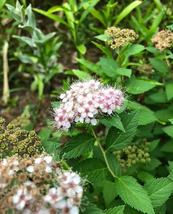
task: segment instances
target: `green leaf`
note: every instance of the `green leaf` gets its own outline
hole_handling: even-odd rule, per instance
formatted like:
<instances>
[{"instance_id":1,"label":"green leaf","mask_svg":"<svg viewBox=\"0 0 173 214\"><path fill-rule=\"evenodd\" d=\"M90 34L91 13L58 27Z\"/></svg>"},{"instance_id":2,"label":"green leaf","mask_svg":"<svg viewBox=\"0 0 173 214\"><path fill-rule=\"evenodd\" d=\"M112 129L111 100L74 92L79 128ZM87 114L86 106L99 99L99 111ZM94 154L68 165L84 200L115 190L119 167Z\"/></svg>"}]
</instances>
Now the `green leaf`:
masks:
<instances>
[{"instance_id":1,"label":"green leaf","mask_svg":"<svg viewBox=\"0 0 173 214\"><path fill-rule=\"evenodd\" d=\"M138 126L139 125L146 125L151 123L157 121L157 119L153 112L149 109L139 109Z\"/></svg>"},{"instance_id":2,"label":"green leaf","mask_svg":"<svg viewBox=\"0 0 173 214\"><path fill-rule=\"evenodd\" d=\"M158 159L154 158L151 158L151 161L147 163L142 165L142 168L147 171L151 171L157 168L161 163Z\"/></svg>"},{"instance_id":3,"label":"green leaf","mask_svg":"<svg viewBox=\"0 0 173 214\"><path fill-rule=\"evenodd\" d=\"M125 207L124 214L139 214L139 212L135 209L126 204Z\"/></svg>"},{"instance_id":4,"label":"green leaf","mask_svg":"<svg viewBox=\"0 0 173 214\"><path fill-rule=\"evenodd\" d=\"M103 69L105 74L110 77L114 77L117 76L118 73L116 71L119 66L118 64L115 60L107 58L102 58L101 56L100 60L100 64Z\"/></svg>"},{"instance_id":5,"label":"green leaf","mask_svg":"<svg viewBox=\"0 0 173 214\"><path fill-rule=\"evenodd\" d=\"M105 181L103 187L103 196L105 203L106 207L114 200L117 195L115 187L115 184L114 183L109 181Z\"/></svg>"},{"instance_id":6,"label":"green leaf","mask_svg":"<svg viewBox=\"0 0 173 214\"><path fill-rule=\"evenodd\" d=\"M62 19L56 15L52 14L50 14L47 12L46 11L34 8L33 9L33 10L51 19L55 21L57 21L63 24L68 27L68 24Z\"/></svg>"},{"instance_id":7,"label":"green leaf","mask_svg":"<svg viewBox=\"0 0 173 214\"><path fill-rule=\"evenodd\" d=\"M149 196L152 203L154 207L160 206L167 201L167 200L171 194L173 189L173 184L169 179L165 178L160 178L156 179L153 179L145 183L144 187L148 193Z\"/></svg>"},{"instance_id":8,"label":"green leaf","mask_svg":"<svg viewBox=\"0 0 173 214\"><path fill-rule=\"evenodd\" d=\"M81 44L81 45L76 46L77 50L82 54L85 54L86 53L86 49L85 45Z\"/></svg>"},{"instance_id":9,"label":"green leaf","mask_svg":"<svg viewBox=\"0 0 173 214\"><path fill-rule=\"evenodd\" d=\"M44 147L46 152L49 154L54 154L55 159L58 161L59 160L59 156L57 148L58 149L61 145L62 144L53 141L47 140L43 140L42 143L43 147Z\"/></svg>"},{"instance_id":10,"label":"green leaf","mask_svg":"<svg viewBox=\"0 0 173 214\"><path fill-rule=\"evenodd\" d=\"M119 195L124 202L138 210L148 214L154 214L154 212L150 199L147 194L147 193L137 181L133 177L127 176L123 176L121 177L116 177L115 180L115 184L116 190Z\"/></svg>"},{"instance_id":11,"label":"green leaf","mask_svg":"<svg viewBox=\"0 0 173 214\"><path fill-rule=\"evenodd\" d=\"M155 116L159 119L158 120L165 122L169 121L167 120L173 118L173 111L172 106L170 106L166 109L163 109L155 112Z\"/></svg>"},{"instance_id":12,"label":"green leaf","mask_svg":"<svg viewBox=\"0 0 173 214\"><path fill-rule=\"evenodd\" d=\"M132 102L128 102L127 107L131 109L132 110L137 110L139 111L138 120L138 125L146 125L156 121L157 120L156 116L155 116L153 111L152 111L148 108L147 107L140 104L141 103Z\"/></svg>"},{"instance_id":13,"label":"green leaf","mask_svg":"<svg viewBox=\"0 0 173 214\"><path fill-rule=\"evenodd\" d=\"M131 3L126 7L125 7L121 13L120 13L116 19L115 24L114 22L114 26L115 26L125 17L135 8L143 2L137 0Z\"/></svg>"},{"instance_id":14,"label":"green leaf","mask_svg":"<svg viewBox=\"0 0 173 214\"><path fill-rule=\"evenodd\" d=\"M82 214L103 214L102 210L97 207L96 206L96 205L89 203L88 205L88 202L86 207L84 207L84 211L82 211Z\"/></svg>"},{"instance_id":15,"label":"green leaf","mask_svg":"<svg viewBox=\"0 0 173 214\"><path fill-rule=\"evenodd\" d=\"M116 71L117 74L119 75L126 76L130 78L132 73L132 70L130 69L121 68L117 68Z\"/></svg>"},{"instance_id":16,"label":"green leaf","mask_svg":"<svg viewBox=\"0 0 173 214\"><path fill-rule=\"evenodd\" d=\"M138 79L134 76L131 77L131 78L126 81L125 82L126 89L128 93L135 94L140 94L150 90L151 89L155 87L155 85L154 85L148 81L140 80Z\"/></svg>"},{"instance_id":17,"label":"green leaf","mask_svg":"<svg viewBox=\"0 0 173 214\"><path fill-rule=\"evenodd\" d=\"M79 156L87 153L91 151L93 151L92 150L94 146L95 138L92 136L86 133L81 133L76 136L72 137L70 141L66 144L64 148L62 149L61 154L64 158L68 159L75 158Z\"/></svg>"},{"instance_id":18,"label":"green leaf","mask_svg":"<svg viewBox=\"0 0 173 214\"><path fill-rule=\"evenodd\" d=\"M110 128L112 126L113 126L119 129L124 132L125 132L125 130L121 121L121 119L117 114L116 116L112 116L103 118L102 117L99 121L107 127Z\"/></svg>"},{"instance_id":19,"label":"green leaf","mask_svg":"<svg viewBox=\"0 0 173 214\"><path fill-rule=\"evenodd\" d=\"M131 45L128 49L129 50L127 50L122 54L127 57L130 56L137 54L144 50L146 48L142 45L136 44Z\"/></svg>"},{"instance_id":20,"label":"green leaf","mask_svg":"<svg viewBox=\"0 0 173 214\"><path fill-rule=\"evenodd\" d=\"M109 174L109 172L105 163L101 160L96 158L91 158L93 159L88 159L80 163L76 166L75 165L74 170L80 172L82 176L83 177L87 177L87 180L94 183L99 182L106 179L106 178Z\"/></svg>"},{"instance_id":21,"label":"green leaf","mask_svg":"<svg viewBox=\"0 0 173 214\"><path fill-rule=\"evenodd\" d=\"M167 64L165 63L167 62L161 61L163 60L153 58L149 58L149 60L152 66L158 71L159 71L159 72L164 74L169 72L169 68Z\"/></svg>"},{"instance_id":22,"label":"green leaf","mask_svg":"<svg viewBox=\"0 0 173 214\"><path fill-rule=\"evenodd\" d=\"M172 153L173 151L173 140L169 140L168 142L164 143L165 144L161 147L160 151L165 152Z\"/></svg>"},{"instance_id":23,"label":"green leaf","mask_svg":"<svg viewBox=\"0 0 173 214\"><path fill-rule=\"evenodd\" d=\"M30 38L23 36L16 36L14 35L13 37L27 44L31 47L36 47L36 46L33 40Z\"/></svg>"},{"instance_id":24,"label":"green leaf","mask_svg":"<svg viewBox=\"0 0 173 214\"><path fill-rule=\"evenodd\" d=\"M119 176L121 176L122 172L120 164L115 155L112 154L108 152L109 153L106 153L107 160L110 167L110 168L114 174L114 175Z\"/></svg>"},{"instance_id":25,"label":"green leaf","mask_svg":"<svg viewBox=\"0 0 173 214\"><path fill-rule=\"evenodd\" d=\"M52 107L55 108L59 108L59 106L63 103L61 102L53 101L55 102L51 102Z\"/></svg>"},{"instance_id":26,"label":"green leaf","mask_svg":"<svg viewBox=\"0 0 173 214\"><path fill-rule=\"evenodd\" d=\"M121 206L120 206L108 209L109 210L107 210L102 211L106 214L124 214L124 211L123 213L125 206L123 205Z\"/></svg>"},{"instance_id":27,"label":"green leaf","mask_svg":"<svg viewBox=\"0 0 173 214\"><path fill-rule=\"evenodd\" d=\"M49 139L52 132L52 130L48 129L42 129L39 133L38 135L40 136L42 140L48 140Z\"/></svg>"},{"instance_id":28,"label":"green leaf","mask_svg":"<svg viewBox=\"0 0 173 214\"><path fill-rule=\"evenodd\" d=\"M162 128L163 131L168 135L173 138L173 126L169 126Z\"/></svg>"},{"instance_id":29,"label":"green leaf","mask_svg":"<svg viewBox=\"0 0 173 214\"><path fill-rule=\"evenodd\" d=\"M130 144L135 134L137 129L138 117L138 111L134 111L129 114L125 115L124 116L122 119L123 127L124 125L125 132L121 131L118 129L114 127L113 127L110 129L106 138L106 144L105 142L106 150L109 151L116 151L120 150L124 148Z\"/></svg>"},{"instance_id":30,"label":"green leaf","mask_svg":"<svg viewBox=\"0 0 173 214\"><path fill-rule=\"evenodd\" d=\"M71 71L67 71L63 73L67 74L71 74L77 76L79 79L84 81L85 80L91 78L91 76L86 72L80 70L74 69Z\"/></svg>"},{"instance_id":31,"label":"green leaf","mask_svg":"<svg viewBox=\"0 0 173 214\"><path fill-rule=\"evenodd\" d=\"M0 13L2 9L6 1L7 0L1 0L0 3Z\"/></svg>"},{"instance_id":32,"label":"green leaf","mask_svg":"<svg viewBox=\"0 0 173 214\"><path fill-rule=\"evenodd\" d=\"M169 120L173 126L173 118L169 119Z\"/></svg>"},{"instance_id":33,"label":"green leaf","mask_svg":"<svg viewBox=\"0 0 173 214\"><path fill-rule=\"evenodd\" d=\"M159 91L159 92L153 94L149 96L148 97L154 101L156 103L164 103L168 102L166 95L163 91Z\"/></svg>"},{"instance_id":34,"label":"green leaf","mask_svg":"<svg viewBox=\"0 0 173 214\"><path fill-rule=\"evenodd\" d=\"M154 150L156 148L160 141L160 139L156 139L158 140L154 140L150 142L149 151L150 152Z\"/></svg>"},{"instance_id":35,"label":"green leaf","mask_svg":"<svg viewBox=\"0 0 173 214\"><path fill-rule=\"evenodd\" d=\"M166 95L168 100L171 100L173 97L173 83L171 82L167 84L166 85Z\"/></svg>"},{"instance_id":36,"label":"green leaf","mask_svg":"<svg viewBox=\"0 0 173 214\"><path fill-rule=\"evenodd\" d=\"M95 38L101 41L108 41L113 39L109 37L105 34L103 34L101 35L95 36Z\"/></svg>"},{"instance_id":37,"label":"green leaf","mask_svg":"<svg viewBox=\"0 0 173 214\"><path fill-rule=\"evenodd\" d=\"M76 62L77 61L93 72L100 76L102 76L102 75L104 72L102 68L98 65L90 62L90 61L82 59L76 58Z\"/></svg>"},{"instance_id":38,"label":"green leaf","mask_svg":"<svg viewBox=\"0 0 173 214\"><path fill-rule=\"evenodd\" d=\"M154 178L154 176L149 173L144 171L140 171L137 175L137 178L142 181L145 182L146 182Z\"/></svg>"},{"instance_id":39,"label":"green leaf","mask_svg":"<svg viewBox=\"0 0 173 214\"><path fill-rule=\"evenodd\" d=\"M113 58L112 54L110 50L110 49L107 48L97 43L92 41L92 43L104 53L106 54L108 58Z\"/></svg>"},{"instance_id":40,"label":"green leaf","mask_svg":"<svg viewBox=\"0 0 173 214\"><path fill-rule=\"evenodd\" d=\"M166 212L166 205L164 204L161 206L155 207L154 209L155 213L160 214L165 214Z\"/></svg>"}]
</instances>

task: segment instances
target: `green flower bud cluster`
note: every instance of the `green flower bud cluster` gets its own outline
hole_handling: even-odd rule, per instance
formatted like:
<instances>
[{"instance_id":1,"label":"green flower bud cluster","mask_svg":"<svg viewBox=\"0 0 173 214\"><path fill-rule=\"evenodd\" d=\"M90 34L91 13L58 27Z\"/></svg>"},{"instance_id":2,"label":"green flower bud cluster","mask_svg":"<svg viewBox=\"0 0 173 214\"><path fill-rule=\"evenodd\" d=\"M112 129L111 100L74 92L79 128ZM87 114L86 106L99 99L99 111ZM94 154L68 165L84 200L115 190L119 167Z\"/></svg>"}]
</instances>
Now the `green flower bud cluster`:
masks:
<instances>
[{"instance_id":1,"label":"green flower bud cluster","mask_svg":"<svg viewBox=\"0 0 173 214\"><path fill-rule=\"evenodd\" d=\"M4 119L0 117L0 125L1 123L0 130L0 158L4 157L2 156L17 154L22 157L29 157L38 154L44 150L41 143L41 138L36 134L34 130L30 131L27 131L18 127L11 123L6 126L5 125L5 121Z\"/></svg>"},{"instance_id":2,"label":"green flower bud cluster","mask_svg":"<svg viewBox=\"0 0 173 214\"><path fill-rule=\"evenodd\" d=\"M23 114L11 121L11 123L17 127L25 127L29 125L30 123L30 114L29 113L25 114L23 112Z\"/></svg>"},{"instance_id":3,"label":"green flower bud cluster","mask_svg":"<svg viewBox=\"0 0 173 214\"><path fill-rule=\"evenodd\" d=\"M123 149L119 151L114 152L121 166L123 171L125 172L127 168L127 167L131 167L133 165L139 163L146 163L151 161L150 156L150 154L148 152L149 149L148 148L150 145L150 143L145 140L147 139L143 139L138 145L133 145L126 147Z\"/></svg>"},{"instance_id":4,"label":"green flower bud cluster","mask_svg":"<svg viewBox=\"0 0 173 214\"><path fill-rule=\"evenodd\" d=\"M105 32L107 36L111 38L112 39L108 41L108 43L112 49L114 49L118 47L123 47L128 42L134 42L139 36L133 31L135 30L127 29L122 29L112 26L114 27L109 27Z\"/></svg>"}]
</instances>

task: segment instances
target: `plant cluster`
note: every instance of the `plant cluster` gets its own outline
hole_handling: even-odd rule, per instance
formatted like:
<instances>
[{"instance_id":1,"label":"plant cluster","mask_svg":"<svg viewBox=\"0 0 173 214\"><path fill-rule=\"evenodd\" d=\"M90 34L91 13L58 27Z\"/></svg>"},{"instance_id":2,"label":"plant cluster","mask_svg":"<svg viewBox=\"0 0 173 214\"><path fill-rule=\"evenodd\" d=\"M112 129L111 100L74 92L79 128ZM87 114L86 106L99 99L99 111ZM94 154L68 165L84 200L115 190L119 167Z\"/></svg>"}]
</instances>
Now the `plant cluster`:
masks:
<instances>
[{"instance_id":1,"label":"plant cluster","mask_svg":"<svg viewBox=\"0 0 173 214\"><path fill-rule=\"evenodd\" d=\"M70 128L73 122L90 123L95 126L97 123L96 117L97 118L99 113L105 113L109 115L112 114L115 109L120 109L124 100L123 93L119 90L109 86L105 87L98 81L92 80L88 80L88 81L76 83L70 86L70 90L68 90L63 94L59 95L63 102L59 108L54 108L54 114L55 120L57 124L57 128L66 131Z\"/></svg>"},{"instance_id":2,"label":"plant cluster","mask_svg":"<svg viewBox=\"0 0 173 214\"><path fill-rule=\"evenodd\" d=\"M1 117L0 118L0 157L2 158L3 156L15 154L17 153L19 156L24 157L30 156L32 155L39 154L43 149L41 142L41 138L36 134L34 130L30 131L26 131L25 129L21 129L20 127L16 126L12 123L11 123L6 126L5 125L5 119Z\"/></svg>"},{"instance_id":3,"label":"plant cluster","mask_svg":"<svg viewBox=\"0 0 173 214\"><path fill-rule=\"evenodd\" d=\"M145 139L139 144L126 147L123 149L119 151L114 152L121 166L123 171L125 172L127 167L130 167L135 164L140 163L144 163L149 162L151 161L150 154L148 152L148 148L150 145L150 143L148 142L144 142L147 140Z\"/></svg>"},{"instance_id":4,"label":"plant cluster","mask_svg":"<svg viewBox=\"0 0 173 214\"><path fill-rule=\"evenodd\" d=\"M63 76L68 75L67 80L63 80L64 92L56 89L58 101L52 102L53 118L51 129L43 129L37 134L34 130L28 131L10 124L5 127L3 118L0 119L0 143L2 155L0 166L0 192L0 206L1 210L5 209L5 213L25 213L100 214L137 214L141 213L152 214L172 214L173 186L173 86L173 66L172 39L173 25L169 25L172 14L168 13L171 0L168 5L157 0L153 1L128 1L117 2L110 0L106 3L98 0L90 0L84 1L68 0L60 5L55 5L46 11L17 3L15 7L8 4L7 7L20 28L29 32L29 36L16 36L19 41L27 43L31 49L30 53L24 54L16 53L22 62L32 65L32 69L28 67L31 77L35 80L31 87L38 86L39 110L45 87L51 85L50 81L59 70L57 62L60 34L65 31L65 35L72 40L77 52L75 68L68 71L64 71ZM92 30L98 34L91 42L100 54L96 61L86 57L87 47L78 33L82 30L88 15L90 15L92 21ZM55 21L55 25L58 30L58 37L54 39L55 33L43 34L41 30L36 27L36 20L33 10ZM83 204L83 178L87 181L85 196L88 204ZM80 80L72 83L69 75L74 76ZM34 120L39 119L36 113ZM19 66L23 71L23 64ZM63 46L68 45L60 42Z\"/></svg>"},{"instance_id":5,"label":"plant cluster","mask_svg":"<svg viewBox=\"0 0 173 214\"><path fill-rule=\"evenodd\" d=\"M161 30L163 31L159 31L152 39L152 42L155 43L155 46L158 50L163 51L167 48L170 48L172 46L173 42L173 32L170 30Z\"/></svg>"},{"instance_id":6,"label":"plant cluster","mask_svg":"<svg viewBox=\"0 0 173 214\"><path fill-rule=\"evenodd\" d=\"M134 42L138 37L138 35L133 31L135 30L127 29L122 29L114 27L109 27L105 32L108 37L110 37L110 41L109 39L108 43L112 49L117 49L115 48L126 46L124 45L128 42Z\"/></svg>"},{"instance_id":7,"label":"plant cluster","mask_svg":"<svg viewBox=\"0 0 173 214\"><path fill-rule=\"evenodd\" d=\"M61 163L56 162L53 157L46 153L40 154L42 155L33 156L30 158L22 158L18 156L7 157L0 162L0 207L1 213L13 212L14 213L36 213L40 214L43 213L47 214L51 213L74 214L79 214L79 207L81 203L83 193L82 180L79 175L71 171L63 170Z\"/></svg>"}]
</instances>

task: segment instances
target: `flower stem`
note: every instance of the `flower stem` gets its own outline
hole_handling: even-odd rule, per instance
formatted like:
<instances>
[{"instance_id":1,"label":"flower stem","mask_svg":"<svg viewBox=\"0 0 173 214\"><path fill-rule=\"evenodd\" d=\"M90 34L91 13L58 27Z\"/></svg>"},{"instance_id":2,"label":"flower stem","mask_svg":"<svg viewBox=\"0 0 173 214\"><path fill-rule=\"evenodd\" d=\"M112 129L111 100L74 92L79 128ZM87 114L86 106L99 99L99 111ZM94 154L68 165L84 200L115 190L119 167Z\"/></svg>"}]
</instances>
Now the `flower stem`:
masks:
<instances>
[{"instance_id":1,"label":"flower stem","mask_svg":"<svg viewBox=\"0 0 173 214\"><path fill-rule=\"evenodd\" d=\"M110 173L113 177L114 179L116 177L112 170L111 169L108 162L105 151L103 149L99 141L98 142L98 138L97 138L95 133L93 129L92 130L93 134L96 140L98 146L99 146L104 158L107 168Z\"/></svg>"}]
</instances>

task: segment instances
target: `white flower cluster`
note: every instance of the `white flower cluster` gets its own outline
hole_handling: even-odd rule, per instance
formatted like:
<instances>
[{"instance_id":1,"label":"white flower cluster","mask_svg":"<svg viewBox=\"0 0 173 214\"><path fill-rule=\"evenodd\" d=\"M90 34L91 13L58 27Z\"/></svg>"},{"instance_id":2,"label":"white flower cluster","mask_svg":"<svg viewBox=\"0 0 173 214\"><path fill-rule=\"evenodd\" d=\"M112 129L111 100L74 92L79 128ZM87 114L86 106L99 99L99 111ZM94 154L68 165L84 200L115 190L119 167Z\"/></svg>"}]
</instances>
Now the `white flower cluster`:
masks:
<instances>
[{"instance_id":1,"label":"white flower cluster","mask_svg":"<svg viewBox=\"0 0 173 214\"><path fill-rule=\"evenodd\" d=\"M17 156L8 158L3 160L0 164L0 208L3 203L3 199L7 191L7 199L4 198L4 201L7 200L11 202L11 207L7 207L10 209L14 209L14 213L29 214L35 213L36 214L47 214L51 213L64 214L79 214L79 207L81 204L83 193L82 181L79 175L74 172L70 171L66 171L61 168L59 163L54 160L53 157L47 154L43 154L31 159L25 159L20 161ZM24 176L26 181L18 183L22 178ZM10 177L10 180L7 184L6 182ZM19 184L14 186L13 182Z\"/></svg>"},{"instance_id":2,"label":"white flower cluster","mask_svg":"<svg viewBox=\"0 0 173 214\"><path fill-rule=\"evenodd\" d=\"M54 108L54 112L55 120L57 124L57 128L64 131L68 131L71 126L71 122L91 123L92 125L96 125L97 121L97 117L98 113L103 113L112 114L115 109L120 109L122 105L124 99L122 91L121 91L110 86L105 87L98 81L93 80L89 80L85 82L79 82L74 84L70 86L70 90L66 91L66 93L60 95L60 99L62 100L62 104L58 108Z\"/></svg>"}]
</instances>

